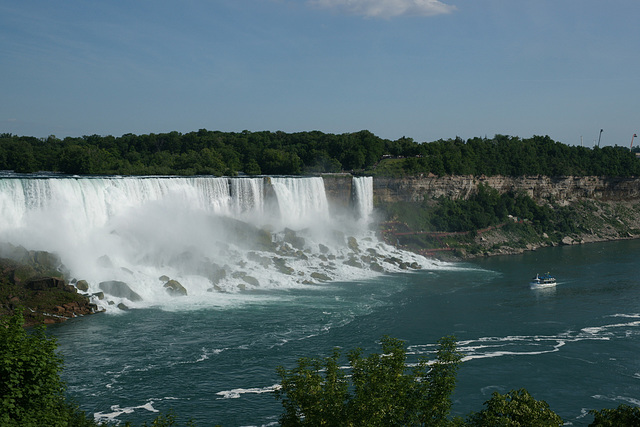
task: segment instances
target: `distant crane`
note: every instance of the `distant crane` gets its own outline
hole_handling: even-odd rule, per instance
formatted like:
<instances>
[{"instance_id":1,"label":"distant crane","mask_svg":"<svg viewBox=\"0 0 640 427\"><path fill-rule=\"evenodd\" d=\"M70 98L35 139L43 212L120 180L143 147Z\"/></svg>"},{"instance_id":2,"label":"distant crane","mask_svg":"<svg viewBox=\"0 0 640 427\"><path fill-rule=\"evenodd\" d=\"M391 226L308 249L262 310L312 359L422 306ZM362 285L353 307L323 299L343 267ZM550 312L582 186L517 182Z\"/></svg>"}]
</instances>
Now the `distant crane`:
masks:
<instances>
[{"instance_id":1,"label":"distant crane","mask_svg":"<svg viewBox=\"0 0 640 427\"><path fill-rule=\"evenodd\" d=\"M598 146L599 149L601 137L603 130L604 129L601 129L599 135L597 147Z\"/></svg>"},{"instance_id":2,"label":"distant crane","mask_svg":"<svg viewBox=\"0 0 640 427\"><path fill-rule=\"evenodd\" d=\"M632 136L630 147L630 150L632 150L634 138L638 136L634 133Z\"/></svg>"}]
</instances>

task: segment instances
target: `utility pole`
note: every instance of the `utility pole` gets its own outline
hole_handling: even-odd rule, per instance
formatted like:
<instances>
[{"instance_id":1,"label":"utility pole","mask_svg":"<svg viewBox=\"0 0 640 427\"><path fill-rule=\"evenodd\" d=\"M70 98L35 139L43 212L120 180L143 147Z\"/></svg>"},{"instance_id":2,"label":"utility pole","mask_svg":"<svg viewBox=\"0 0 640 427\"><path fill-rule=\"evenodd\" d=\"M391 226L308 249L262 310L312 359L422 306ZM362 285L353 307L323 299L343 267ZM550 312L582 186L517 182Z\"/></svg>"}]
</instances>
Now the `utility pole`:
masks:
<instances>
[{"instance_id":1,"label":"utility pole","mask_svg":"<svg viewBox=\"0 0 640 427\"><path fill-rule=\"evenodd\" d=\"M600 146L601 134L602 136L603 129L601 129L599 135L597 147L598 145L598 149Z\"/></svg>"}]
</instances>

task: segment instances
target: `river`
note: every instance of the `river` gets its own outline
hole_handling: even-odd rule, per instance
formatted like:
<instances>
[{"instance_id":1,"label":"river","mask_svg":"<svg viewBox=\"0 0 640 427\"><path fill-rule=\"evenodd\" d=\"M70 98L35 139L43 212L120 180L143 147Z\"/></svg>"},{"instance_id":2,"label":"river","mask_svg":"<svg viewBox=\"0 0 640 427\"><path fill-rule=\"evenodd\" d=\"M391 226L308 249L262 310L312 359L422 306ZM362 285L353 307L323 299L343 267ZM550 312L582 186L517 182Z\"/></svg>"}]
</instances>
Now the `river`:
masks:
<instances>
[{"instance_id":1,"label":"river","mask_svg":"<svg viewBox=\"0 0 640 427\"><path fill-rule=\"evenodd\" d=\"M335 345L346 350L361 346L366 352L377 351L379 338L386 334L406 341L410 361L433 354L438 337L454 334L465 357L459 372L452 412L458 416L480 410L493 391L503 392L524 387L537 399L544 400L570 425L586 425L593 420L587 410L640 404L640 241L632 240L542 249L520 255L488 258L464 263L435 263L413 273L390 273L360 280L338 281L303 287L254 290L228 294L216 306L186 305L142 308L98 314L50 327L65 361L63 376L69 386L68 393L86 411L102 420L143 422L171 409L182 419L193 418L199 426L275 425L282 408L271 393L278 380L276 366L293 367L300 356L326 356ZM549 271L559 279L556 288L533 290L527 284L533 275Z\"/></svg>"}]
</instances>

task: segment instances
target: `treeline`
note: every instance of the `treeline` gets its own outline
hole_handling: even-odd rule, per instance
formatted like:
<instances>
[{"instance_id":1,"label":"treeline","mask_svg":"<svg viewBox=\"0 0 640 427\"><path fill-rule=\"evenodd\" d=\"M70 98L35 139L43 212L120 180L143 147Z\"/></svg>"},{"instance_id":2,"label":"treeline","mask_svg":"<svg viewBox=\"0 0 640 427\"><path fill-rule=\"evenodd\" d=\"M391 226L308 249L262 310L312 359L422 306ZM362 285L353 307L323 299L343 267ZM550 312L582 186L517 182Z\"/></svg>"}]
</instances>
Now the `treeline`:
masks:
<instances>
[{"instance_id":1,"label":"treeline","mask_svg":"<svg viewBox=\"0 0 640 427\"><path fill-rule=\"evenodd\" d=\"M629 149L617 146L613 147L593 148L570 146L554 141L548 136L536 136L526 139L502 135L497 135L492 138L473 138L465 141L460 138L436 141L431 143L417 145L400 164L401 170L395 170L395 174L402 173L409 175L424 173L432 173L440 176L444 175L529 176L535 175L556 176L635 176L640 174L640 161Z\"/></svg>"},{"instance_id":2,"label":"treeline","mask_svg":"<svg viewBox=\"0 0 640 427\"><path fill-rule=\"evenodd\" d=\"M631 176L640 175L640 161L629 149L621 147L586 148L569 146L545 136L536 136L526 139L502 135L491 138L473 138L466 141L459 138L421 143L405 137L395 140L383 139L365 130L353 133L329 134L317 131L293 133L277 132L225 132L201 130L184 134L177 132L138 135L126 134L119 137L95 135L60 139L53 136L45 138L0 134L0 170L12 170L19 173L46 171L74 174L167 175L235 175L240 172L250 175L292 175L354 171L367 174L396 176L425 174L444 175L498 175L511 176L534 175L560 176L564 175Z\"/></svg>"}]
</instances>

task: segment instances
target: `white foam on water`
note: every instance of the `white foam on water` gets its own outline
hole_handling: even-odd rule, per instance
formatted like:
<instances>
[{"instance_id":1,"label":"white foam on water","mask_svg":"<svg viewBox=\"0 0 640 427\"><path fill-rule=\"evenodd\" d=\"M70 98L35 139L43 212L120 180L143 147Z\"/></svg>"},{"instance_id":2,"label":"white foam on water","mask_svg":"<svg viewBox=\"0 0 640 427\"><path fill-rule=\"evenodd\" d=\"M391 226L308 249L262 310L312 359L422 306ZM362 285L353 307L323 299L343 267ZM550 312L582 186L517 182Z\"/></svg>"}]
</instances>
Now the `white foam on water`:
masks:
<instances>
[{"instance_id":1,"label":"white foam on water","mask_svg":"<svg viewBox=\"0 0 640 427\"><path fill-rule=\"evenodd\" d=\"M98 412L93 414L95 422L103 422L119 424L121 422L117 418L124 414L129 414L133 413L137 410L144 410L153 413L157 413L160 411L153 407L154 403L169 400L179 400L178 398L172 397L163 397L165 398L154 399L150 399L144 404L137 406L125 407L123 408L118 405L114 405L110 407L111 412Z\"/></svg>"},{"instance_id":2,"label":"white foam on water","mask_svg":"<svg viewBox=\"0 0 640 427\"><path fill-rule=\"evenodd\" d=\"M634 397L622 396L611 396L597 395L593 395L592 398L599 400L611 402L621 402L633 406L640 407L640 400Z\"/></svg>"},{"instance_id":3,"label":"white foam on water","mask_svg":"<svg viewBox=\"0 0 640 427\"><path fill-rule=\"evenodd\" d=\"M626 323L618 323L584 328L579 331L569 331L556 335L509 336L503 337L482 337L475 339L458 341L457 348L463 354L462 363L478 359L502 357L507 356L528 356L559 352L568 344L583 341L606 341L616 338L624 338L631 334L640 333L640 320ZM426 344L422 345L412 345L408 347L407 354L426 357L435 357L437 349L437 344ZM619 314L612 317L636 318L636 314Z\"/></svg>"},{"instance_id":4,"label":"white foam on water","mask_svg":"<svg viewBox=\"0 0 640 427\"><path fill-rule=\"evenodd\" d=\"M216 393L216 395L221 396L217 399L235 399L240 397L245 394L258 394L271 393L281 388L281 384L276 384L267 387L257 388L241 388L230 390L221 391Z\"/></svg>"}]
</instances>

